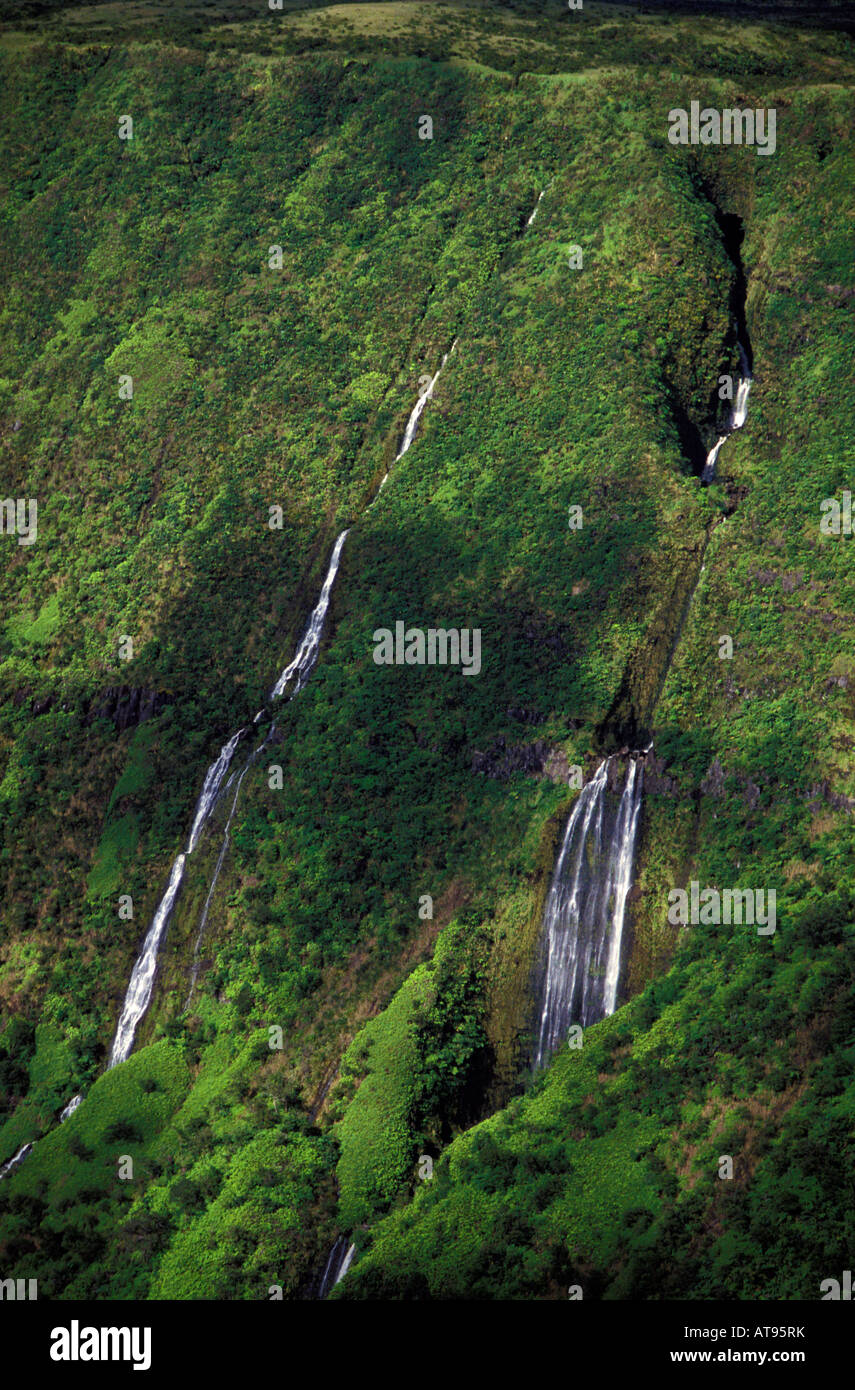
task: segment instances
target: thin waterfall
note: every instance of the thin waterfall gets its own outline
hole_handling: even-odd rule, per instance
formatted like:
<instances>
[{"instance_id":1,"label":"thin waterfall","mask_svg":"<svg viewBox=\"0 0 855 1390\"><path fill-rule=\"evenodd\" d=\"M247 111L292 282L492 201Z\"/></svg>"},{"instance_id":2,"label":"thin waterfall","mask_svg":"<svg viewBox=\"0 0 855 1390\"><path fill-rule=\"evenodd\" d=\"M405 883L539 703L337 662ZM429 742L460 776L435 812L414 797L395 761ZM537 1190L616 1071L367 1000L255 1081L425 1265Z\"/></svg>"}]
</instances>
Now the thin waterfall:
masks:
<instances>
[{"instance_id":1,"label":"thin waterfall","mask_svg":"<svg viewBox=\"0 0 855 1390\"><path fill-rule=\"evenodd\" d=\"M212 899L225 858L229 843L230 831L243 782L248 771L261 754L276 732L276 724L272 723L264 739L250 755L237 777L233 798L223 833L222 842L204 905L194 946L190 987L184 1006L185 1011L189 1008L198 978L201 944ZM226 785L228 790L234 780L234 773ZM297 693L298 686L292 694Z\"/></svg>"},{"instance_id":2,"label":"thin waterfall","mask_svg":"<svg viewBox=\"0 0 855 1390\"><path fill-rule=\"evenodd\" d=\"M184 876L187 858L194 850L219 796L236 747L245 730L241 728L225 746L207 772L195 813L187 848L175 861L167 888L159 905L132 974L107 1068L125 1060L132 1050L136 1029L150 1003L159 948L172 913ZM348 527L337 537L319 596L293 659L283 671L270 692L270 700L280 699L291 682L295 682L289 694L290 700L304 688L318 659L320 645L345 542L349 533ZM189 1005L198 975L199 950L212 898L228 847L230 829L242 784L249 768L272 737L276 727L274 722L259 747L252 752L238 776L219 854L208 891L195 944L190 990L185 1006ZM454 349L456 339L426 389L420 394L408 420L403 441L396 460L400 460L412 444L421 414L432 395L443 366ZM253 725L258 724L266 712L263 708L255 717Z\"/></svg>"},{"instance_id":3,"label":"thin waterfall","mask_svg":"<svg viewBox=\"0 0 855 1390\"><path fill-rule=\"evenodd\" d=\"M25 1143L0 1169L0 1180L6 1177L8 1173L28 1156L33 1147L32 1143Z\"/></svg>"},{"instance_id":4,"label":"thin waterfall","mask_svg":"<svg viewBox=\"0 0 855 1390\"><path fill-rule=\"evenodd\" d=\"M439 368L419 397L408 419L400 447L396 455L395 463L401 460L413 443L421 416L427 403L431 399L440 376L451 354L455 351L458 339L455 337L448 351L444 354Z\"/></svg>"},{"instance_id":5,"label":"thin waterfall","mask_svg":"<svg viewBox=\"0 0 855 1390\"><path fill-rule=\"evenodd\" d=\"M538 1032L534 1066L541 1067L575 1024L585 1027L614 1012L619 988L626 906L631 881L642 794L643 771L640 758L630 758L625 783L616 815L611 811L608 787L610 757L600 764L592 780L582 789L569 817L544 909L537 1016Z\"/></svg>"},{"instance_id":6,"label":"thin waterfall","mask_svg":"<svg viewBox=\"0 0 855 1390\"><path fill-rule=\"evenodd\" d=\"M137 1027L150 1001L159 946L183 880L187 852L178 855L174 862L166 890L159 903L139 956L134 965L107 1064L108 1070L125 1060L132 1050Z\"/></svg>"},{"instance_id":7,"label":"thin waterfall","mask_svg":"<svg viewBox=\"0 0 855 1390\"><path fill-rule=\"evenodd\" d=\"M288 696L289 701L303 690L317 661L334 583L337 576L345 541L349 533L349 528L338 534L319 598L311 614L294 658L283 671L269 694L271 699L280 699L295 676L296 681ZM249 768L272 738L277 726L273 722L261 745L252 752L238 777L230 811L224 830L221 847L204 906L195 944L190 988L184 1009L189 1006L198 977L200 947L213 895L229 844L230 829L243 781ZM418 398L409 416L401 445L396 455L397 463L412 446L423 410L431 398L442 371L458 342L455 338L436 372ZM389 475L387 470L369 507L376 502ZM255 717L253 723L257 724L266 712L263 708Z\"/></svg>"},{"instance_id":8,"label":"thin waterfall","mask_svg":"<svg viewBox=\"0 0 855 1390\"><path fill-rule=\"evenodd\" d=\"M217 757L207 770L197 803L186 848L174 861L167 887L158 905L141 951L134 965L107 1064L108 1070L126 1059L132 1051L137 1027L150 1004L159 948L182 884L188 855L192 854L217 801L222 784L238 743L245 731L242 727L221 749ZM75 1107L71 1101L60 1119L66 1118Z\"/></svg>"},{"instance_id":9,"label":"thin waterfall","mask_svg":"<svg viewBox=\"0 0 855 1390\"><path fill-rule=\"evenodd\" d=\"M296 681L288 696L289 701L303 690L317 661L333 588L339 569L344 545L349 532L348 527L337 537L318 600L314 607L293 659L280 675L270 693L270 700L281 698L295 676ZM229 844L230 830L240 792L246 773L275 733L276 727L274 722L260 746L251 753L237 779L229 815L225 826L220 850L206 898L195 943L190 988L184 1008L189 1007L198 977L200 947L213 895ZM432 395L442 369L456 344L456 338L437 371L424 391L420 394L407 422L402 444L396 456L397 463L412 445L421 414ZM389 475L387 471L371 504L376 501ZM252 722L257 725L267 711L262 708Z\"/></svg>"},{"instance_id":10,"label":"thin waterfall","mask_svg":"<svg viewBox=\"0 0 855 1390\"><path fill-rule=\"evenodd\" d=\"M421 416L427 403L431 399L440 376L449 358L456 349L458 340L456 337L443 357L438 369L418 398L408 418L399 448L395 457L395 463L399 462L407 452L414 441ZM388 469L384 474L375 496L369 508L374 506L390 475Z\"/></svg>"},{"instance_id":11,"label":"thin waterfall","mask_svg":"<svg viewBox=\"0 0 855 1390\"><path fill-rule=\"evenodd\" d=\"M132 972L107 1064L108 1070L127 1059L133 1049L136 1030L149 1005L152 995L158 952L182 884L188 855L193 852L219 798L237 743L246 730L242 727L222 749L207 771L196 807L187 848L175 858L168 882ZM303 689L317 660L323 628L348 529L338 535L320 596L294 658L282 673L271 692L270 699L279 698L294 675L298 679L289 699ZM262 743L250 756L239 775L216 866L205 903L195 946L190 991L185 1007L189 1005L198 974L198 954L212 896L228 846L230 827L246 772L274 734L276 726L273 722ZM413 444L423 410L432 396L441 372L458 344L456 337L424 391L420 393L410 415L394 462L399 462ZM32 1143L25 1144L0 1170L0 1180L32 1151ZM78 1093L65 1106L59 1116L60 1124L74 1113L84 1097ZM346 1273L356 1247L349 1247L335 1281ZM369 507L375 504L390 474L387 470ZM268 711L265 707L256 714L252 726L257 725ZM533 222L542 197L542 192L526 226ZM230 788L235 778L233 772L225 785Z\"/></svg>"},{"instance_id":12,"label":"thin waterfall","mask_svg":"<svg viewBox=\"0 0 855 1390\"><path fill-rule=\"evenodd\" d=\"M303 689L317 660L324 624L329 607L332 590L339 568L342 552L349 530L345 529L337 538L319 598L312 612L307 626L292 662L283 671L270 693L270 699L280 698L291 679L296 675L297 681L291 697Z\"/></svg>"},{"instance_id":13,"label":"thin waterfall","mask_svg":"<svg viewBox=\"0 0 855 1390\"><path fill-rule=\"evenodd\" d=\"M235 750L244 731L242 727L221 750L217 758L207 771L197 805L187 847L188 855L193 852L206 822L212 810L225 774L228 770Z\"/></svg>"},{"instance_id":14,"label":"thin waterfall","mask_svg":"<svg viewBox=\"0 0 855 1390\"><path fill-rule=\"evenodd\" d=\"M526 227L530 227L535 221L540 204L544 196L545 190L542 190L540 193L534 208L526 223Z\"/></svg>"},{"instance_id":15,"label":"thin waterfall","mask_svg":"<svg viewBox=\"0 0 855 1390\"><path fill-rule=\"evenodd\" d=\"M356 1250L356 1246L352 1243L348 1248L340 1267L337 1272L334 1281L334 1286L338 1284L344 1277L347 1273L352 1263Z\"/></svg>"},{"instance_id":16,"label":"thin waterfall","mask_svg":"<svg viewBox=\"0 0 855 1390\"><path fill-rule=\"evenodd\" d=\"M0 1168L0 1182L17 1166L27 1158L33 1149L33 1142L28 1142L21 1146L17 1152L6 1162ZM82 1095L78 1094L64 1107L60 1114L59 1123L63 1122L72 1115L83 1099Z\"/></svg>"},{"instance_id":17,"label":"thin waterfall","mask_svg":"<svg viewBox=\"0 0 855 1390\"><path fill-rule=\"evenodd\" d=\"M344 1237L338 1236L330 1250L318 1289L317 1298L321 1300L325 1299L334 1282L334 1272L339 1266L345 1246Z\"/></svg>"},{"instance_id":18,"label":"thin waterfall","mask_svg":"<svg viewBox=\"0 0 855 1390\"><path fill-rule=\"evenodd\" d=\"M325 1299L332 1288L340 1282L344 1277L350 1268L356 1249L355 1243L348 1244L345 1237L339 1236L334 1243L330 1251L318 1289L317 1299L321 1300Z\"/></svg>"},{"instance_id":19,"label":"thin waterfall","mask_svg":"<svg viewBox=\"0 0 855 1390\"><path fill-rule=\"evenodd\" d=\"M551 181L540 193L536 202L533 210L526 222L526 228L531 227L535 220L539 211L541 203L546 193L552 185Z\"/></svg>"},{"instance_id":20,"label":"thin waterfall","mask_svg":"<svg viewBox=\"0 0 855 1390\"><path fill-rule=\"evenodd\" d=\"M725 432L717 438L716 442L708 454L701 476L702 483L709 483L714 479L716 462L721 448L731 433L743 427L747 418L748 399L753 379L746 351L741 341L737 343L742 374L738 382L736 400L733 406Z\"/></svg>"}]
</instances>

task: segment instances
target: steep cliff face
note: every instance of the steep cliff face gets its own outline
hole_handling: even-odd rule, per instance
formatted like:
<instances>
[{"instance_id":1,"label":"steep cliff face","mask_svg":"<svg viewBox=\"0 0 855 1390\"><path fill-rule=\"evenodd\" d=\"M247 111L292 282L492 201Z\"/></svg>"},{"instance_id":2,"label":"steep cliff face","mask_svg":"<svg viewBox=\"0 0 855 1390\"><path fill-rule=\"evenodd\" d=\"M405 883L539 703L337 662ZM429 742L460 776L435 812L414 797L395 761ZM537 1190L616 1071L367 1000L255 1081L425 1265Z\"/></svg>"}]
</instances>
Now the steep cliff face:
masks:
<instances>
[{"instance_id":1,"label":"steep cliff face","mask_svg":"<svg viewBox=\"0 0 855 1390\"><path fill-rule=\"evenodd\" d=\"M849 1151L842 1128L850 903L834 872L851 839L853 679L844 619L852 595L845 536L820 535L820 503L846 482L841 441L850 400L843 242L851 94L839 41L826 36L811 51L816 87L790 88L800 43L750 38L744 92L720 74L721 54L688 19L658 31L633 19L619 70L609 24L545 28L513 79L481 16L445 35L482 66L411 60L404 38L373 38L357 5L349 49L337 16L296 15L272 59L255 52L256 29L168 43L35 49L11 67L3 138L16 179L2 348L22 361L21 381L2 382L4 493L39 498L39 542L13 549L0 577L3 904L0 1163L36 1141L0 1188L4 1272L35 1268L46 1297L201 1297L315 1296L333 1249L356 1252L334 1296L560 1296L581 1280L587 1295L648 1296L655 1261L685 1217L703 1250L680 1246L671 1292L702 1295L713 1269L732 1296L762 1297L761 1223L783 1169L786 1135L818 1128L814 1097L832 1097L830 1184ZM606 757L613 801L644 748L644 786L613 1011L534 1077L536 969L550 882L579 789ZM185 865L129 1060L105 1070L133 966L191 828L206 774L238 729L246 739ZM667 140L669 108L689 104L701 79L720 100L779 104L779 152L677 150ZM668 922L668 893L691 883L778 890L780 926L773 939ZM376 632L406 628L479 631L482 667L375 662ZM717 381L740 370L737 338L751 345L750 419L721 449L709 487L698 476L723 420ZM310 680L292 701L270 694L299 647L345 528ZM739 1156L732 1198L711 1180L711 1155L728 1146ZM796 1242L807 1280L819 1231L799 1212ZM778 1251L787 1296L801 1296L793 1257ZM133 1151L136 1182L115 1179L117 1155ZM133 139L118 140L118 111L134 115ZM695 77L673 76L680 40Z\"/></svg>"},{"instance_id":2,"label":"steep cliff face","mask_svg":"<svg viewBox=\"0 0 855 1390\"><path fill-rule=\"evenodd\" d=\"M852 393L844 372L836 234L820 230L836 224L843 201L844 146L828 134L844 108L809 92L788 111L788 128L800 134L748 197L744 163L705 161L709 188L745 218L746 311L757 377L749 425L720 451L714 495L722 505L702 559L692 561L697 592L671 609L672 647L654 635L625 675L617 710L645 710L644 729L653 739L635 883L629 902L632 936L624 987L632 1002L586 1034L583 1049L564 1051L535 1092L454 1143L432 1186L420 1189L409 1212L389 1218L366 1237L366 1253L350 1271L347 1296L504 1297L563 1297L577 1283L586 1297L817 1297L824 1270L843 1259L845 1215L834 1192L851 1146L843 1116L852 1100L844 1060L853 1017L846 998L853 960L851 888L834 864L851 839L850 664L842 644L841 605L849 603L844 535L820 527L828 498L841 495L851 443L843 422ZM777 927L764 941L753 927L708 915L682 929L668 921L668 893L691 882L717 890L739 884L777 893ZM639 721L626 713L600 727L613 744L637 731ZM813 1183L829 1195L822 1216L803 1204L799 1195ZM721 1153L733 1158L733 1182L720 1181ZM467 1237L448 1242L465 1207ZM814 775L820 766L834 770L822 793Z\"/></svg>"}]
</instances>

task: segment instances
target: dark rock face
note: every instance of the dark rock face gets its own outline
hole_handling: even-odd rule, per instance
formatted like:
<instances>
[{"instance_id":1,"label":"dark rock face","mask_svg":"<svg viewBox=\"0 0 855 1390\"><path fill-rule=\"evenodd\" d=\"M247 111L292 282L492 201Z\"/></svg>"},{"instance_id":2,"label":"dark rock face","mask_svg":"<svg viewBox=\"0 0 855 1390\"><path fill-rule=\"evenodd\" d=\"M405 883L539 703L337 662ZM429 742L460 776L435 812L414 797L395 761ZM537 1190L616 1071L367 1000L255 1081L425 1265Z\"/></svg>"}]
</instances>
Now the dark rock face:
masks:
<instances>
[{"instance_id":1,"label":"dark rock face","mask_svg":"<svg viewBox=\"0 0 855 1390\"><path fill-rule=\"evenodd\" d=\"M89 702L84 721L89 726L97 717L111 721L119 732L135 727L160 713L169 702L169 696L164 692L149 689L122 686L109 688Z\"/></svg>"},{"instance_id":2,"label":"dark rock face","mask_svg":"<svg viewBox=\"0 0 855 1390\"><path fill-rule=\"evenodd\" d=\"M507 718L519 723L531 725L535 725L543 723L546 719L546 715L537 711L515 707L510 707L505 712Z\"/></svg>"},{"instance_id":3,"label":"dark rock face","mask_svg":"<svg viewBox=\"0 0 855 1390\"><path fill-rule=\"evenodd\" d=\"M102 692L85 700L82 705L82 722L86 728L99 718L111 721L119 732L132 728L159 714L170 702L171 697L168 693L152 689L119 686L108 688ZM41 698L34 698L30 690L17 690L12 697L15 706L19 707L29 700L32 717L37 718L49 712L56 705L57 693L51 692ZM64 700L59 708L66 710L71 706Z\"/></svg>"},{"instance_id":4,"label":"dark rock face","mask_svg":"<svg viewBox=\"0 0 855 1390\"><path fill-rule=\"evenodd\" d=\"M547 777L554 781L566 781L569 774L569 763L562 752L542 739L529 744L509 745L503 736L498 736L488 750L483 752L477 750L472 753L471 765L472 771L505 782L515 773L522 773L532 776Z\"/></svg>"},{"instance_id":5,"label":"dark rock face","mask_svg":"<svg viewBox=\"0 0 855 1390\"><path fill-rule=\"evenodd\" d=\"M644 758L644 786L646 794L683 798L684 794L676 780L665 772L666 765L665 759L656 755L655 751L651 750Z\"/></svg>"},{"instance_id":6,"label":"dark rock face","mask_svg":"<svg viewBox=\"0 0 855 1390\"><path fill-rule=\"evenodd\" d=\"M808 793L808 807L813 816L820 814L829 804L833 809L851 814L855 813L855 798L851 798L831 790L827 781L810 786Z\"/></svg>"}]
</instances>

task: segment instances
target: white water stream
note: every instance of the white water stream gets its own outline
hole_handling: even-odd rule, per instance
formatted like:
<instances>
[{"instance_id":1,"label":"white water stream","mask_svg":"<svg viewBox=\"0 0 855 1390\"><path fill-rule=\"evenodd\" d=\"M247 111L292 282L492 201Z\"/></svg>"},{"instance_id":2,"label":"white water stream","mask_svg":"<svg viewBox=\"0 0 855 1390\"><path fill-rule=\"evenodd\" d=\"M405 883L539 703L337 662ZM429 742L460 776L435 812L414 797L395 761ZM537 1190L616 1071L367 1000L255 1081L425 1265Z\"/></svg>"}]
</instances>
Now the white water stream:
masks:
<instances>
[{"instance_id":1,"label":"white water stream","mask_svg":"<svg viewBox=\"0 0 855 1390\"><path fill-rule=\"evenodd\" d=\"M641 759L630 758L617 814L613 817L608 804L608 777L610 758L601 763L591 781L582 789L570 815L544 909L535 1066L542 1067L575 1023L585 1027L615 1011L620 977L626 900L630 888L642 794L643 769Z\"/></svg>"},{"instance_id":2,"label":"white water stream","mask_svg":"<svg viewBox=\"0 0 855 1390\"><path fill-rule=\"evenodd\" d=\"M243 726L223 747L207 770L196 806L186 849L174 861L168 882L132 970L107 1065L108 1070L127 1059L133 1049L137 1029L151 1002L159 950L184 878L187 859L195 850L220 794L238 742L246 730ZM297 679L289 699L302 691L316 662L332 593L349 527L338 535L322 588L294 658L283 671L270 693L270 699L280 698L293 678ZM195 945L190 991L184 1008L188 1006L197 980L200 947L212 897L228 846L230 828L245 774L273 735L276 726L273 722L261 745L251 753L238 777L220 851L204 906ZM419 395L407 421L395 462L399 462L413 444L423 411L433 395L438 379L457 343L456 337L433 377ZM0 1170L0 1180L30 1153L33 1144L25 1144ZM75 1112L84 1097L78 1093L66 1105L59 1116L61 1124ZM356 1247L351 1245L344 1256L335 1283L347 1272ZM390 474L387 470L369 507L374 505ZM258 724L266 712L264 708L255 715L253 726ZM526 225L532 224L543 193ZM230 787L235 778L233 772L225 786Z\"/></svg>"},{"instance_id":3,"label":"white water stream","mask_svg":"<svg viewBox=\"0 0 855 1390\"><path fill-rule=\"evenodd\" d=\"M749 367L746 353L741 342L738 345L742 375L738 382L736 398L725 433L719 436L713 448L709 451L701 477L701 482L708 483L714 479L716 462L721 448L731 433L743 427L747 418L748 399L753 379Z\"/></svg>"},{"instance_id":4,"label":"white water stream","mask_svg":"<svg viewBox=\"0 0 855 1390\"><path fill-rule=\"evenodd\" d=\"M196 809L187 848L175 861L168 886L159 905L131 976L108 1064L111 1068L127 1058L132 1050L136 1030L150 1003L159 949L183 880L187 858L194 850L217 801L237 745L245 731L242 727L223 748L207 772ZM321 590L293 659L283 671L270 692L270 700L281 698L293 681L287 698L293 699L305 686L317 661L333 588L338 573L345 542L349 533L348 527L337 537ZM190 990L185 1006L189 1005L198 976L199 952L212 898L229 843L229 834L240 791L247 772L276 731L273 723L260 746L252 751L236 780L234 794L219 854L209 887L195 944ZM402 458L413 442L422 412L433 393L443 367L454 348L453 343L439 369L419 396L410 414L396 462ZM261 709L252 724L257 725L266 712ZM233 775L226 786L232 786Z\"/></svg>"}]
</instances>

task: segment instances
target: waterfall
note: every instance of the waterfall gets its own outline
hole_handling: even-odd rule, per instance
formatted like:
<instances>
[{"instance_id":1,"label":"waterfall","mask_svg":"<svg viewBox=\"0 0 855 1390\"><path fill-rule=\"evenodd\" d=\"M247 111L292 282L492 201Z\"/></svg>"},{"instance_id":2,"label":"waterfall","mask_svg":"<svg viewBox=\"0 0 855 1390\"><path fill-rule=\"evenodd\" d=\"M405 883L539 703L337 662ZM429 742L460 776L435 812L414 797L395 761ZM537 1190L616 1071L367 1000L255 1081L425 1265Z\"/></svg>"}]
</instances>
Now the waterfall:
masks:
<instances>
[{"instance_id":1,"label":"waterfall","mask_svg":"<svg viewBox=\"0 0 855 1390\"><path fill-rule=\"evenodd\" d=\"M459 339L455 338L449 349L444 355L437 371L420 394L408 418L400 446L395 457L395 463L399 462L410 448L415 438L418 425L425 407L433 395L438 380L449 358L456 348ZM374 506L390 475L388 469L384 474L375 496L369 508Z\"/></svg>"},{"instance_id":2,"label":"waterfall","mask_svg":"<svg viewBox=\"0 0 855 1390\"><path fill-rule=\"evenodd\" d=\"M190 988L183 1009L188 1010L198 978L201 944L212 899L225 858L229 843L230 830L243 782L248 771L270 741L276 730L276 724L272 723L264 739L250 755L237 778L231 805L224 829L221 846L206 897L194 946ZM233 773L226 785L227 789L231 786L235 776ZM297 693L298 686L292 694Z\"/></svg>"},{"instance_id":3,"label":"waterfall","mask_svg":"<svg viewBox=\"0 0 855 1390\"><path fill-rule=\"evenodd\" d=\"M548 185L541 191L536 202L533 210L526 222L526 228L531 227L535 220L539 211L541 202L545 194L552 185L552 179Z\"/></svg>"},{"instance_id":4,"label":"waterfall","mask_svg":"<svg viewBox=\"0 0 855 1390\"><path fill-rule=\"evenodd\" d=\"M206 773L194 813L186 849L174 861L168 882L133 968L107 1064L108 1070L126 1060L133 1048L137 1028L150 1004L159 949L183 881L187 858L194 851L221 793L237 745L246 730L242 726L221 749ZM280 697L293 676L298 677L289 699L299 693L304 687L317 660L332 591L349 528L337 537L320 595L292 662L285 668L271 692L270 699ZM205 902L195 945L190 991L184 1009L189 1005L198 975L198 956L209 908L229 842L229 833L241 787L247 771L272 738L277 726L273 722L263 740L251 754L239 774L218 857ZM455 338L437 370L411 411L395 462L411 448L423 410L432 396L440 374L458 342ZM356 1248L351 1244L334 1267L330 1263L337 1247L331 1252L328 1268L335 1268L334 1284L346 1275ZM31 1153L33 1144L27 1142L0 1170L0 1180ZM61 1111L60 1124L74 1113L84 1097L78 1093ZM255 715L253 726L257 725L268 711L264 708ZM390 473L386 472L371 505L375 502ZM233 771L224 786L230 787L236 777Z\"/></svg>"},{"instance_id":5,"label":"waterfall","mask_svg":"<svg viewBox=\"0 0 855 1390\"><path fill-rule=\"evenodd\" d=\"M395 463L401 460L411 446L415 437L418 424L427 402L431 399L440 376L450 356L455 350L458 341L455 337L448 351L443 357L439 368L425 389L419 396L409 416L402 441L396 456Z\"/></svg>"},{"instance_id":6,"label":"waterfall","mask_svg":"<svg viewBox=\"0 0 855 1390\"><path fill-rule=\"evenodd\" d=\"M337 538L318 601L312 613L294 658L282 673L270 693L270 699L281 697L292 678L297 676L297 682L291 694L292 698L303 689L316 662L333 586L338 572L343 548L350 529L344 529ZM395 459L396 464L402 459L413 443L421 416L433 393L442 371L457 342L456 338L443 358L439 368L419 396L408 418L401 444ZM383 477L371 505L377 500L389 476L388 470Z\"/></svg>"},{"instance_id":7,"label":"waterfall","mask_svg":"<svg viewBox=\"0 0 855 1390\"><path fill-rule=\"evenodd\" d=\"M701 482L708 483L714 479L715 465L720 449L732 432L743 427L747 418L747 410L748 398L753 379L745 349L742 343L737 342L742 374L738 382L736 399L724 434L720 435L708 454L701 477Z\"/></svg>"},{"instance_id":8,"label":"waterfall","mask_svg":"<svg viewBox=\"0 0 855 1390\"><path fill-rule=\"evenodd\" d=\"M351 1244L348 1248L334 1279L334 1286L338 1284L344 1277L348 1271L352 1263L356 1248L355 1244Z\"/></svg>"},{"instance_id":9,"label":"waterfall","mask_svg":"<svg viewBox=\"0 0 855 1390\"><path fill-rule=\"evenodd\" d=\"M0 1169L0 1182L14 1168L28 1157L33 1148L33 1142L24 1144ZM59 1123L63 1122L72 1115L82 1101L82 1095L78 1094L64 1107L59 1116Z\"/></svg>"},{"instance_id":10,"label":"waterfall","mask_svg":"<svg viewBox=\"0 0 855 1390\"><path fill-rule=\"evenodd\" d=\"M6 1162L0 1169L0 1180L2 1180L10 1171L27 1157L33 1148L32 1143L26 1143L15 1153L13 1157Z\"/></svg>"},{"instance_id":11,"label":"waterfall","mask_svg":"<svg viewBox=\"0 0 855 1390\"><path fill-rule=\"evenodd\" d=\"M245 730L241 728L224 747L206 774L196 809L186 850L175 859L168 885L159 905L132 973L108 1063L108 1069L125 1060L132 1051L136 1029L150 1003L159 948L183 880L187 857L192 853L218 799L236 747ZM292 698L304 688L317 661L332 593L349 527L337 537L321 590L293 659L283 671L270 692L270 700L280 698L292 680L297 679L288 698ZM209 887L195 944L190 990L185 1006L189 1005L198 975L199 950L212 898L228 846L230 828L245 775L276 730L273 723L261 745L251 753L237 779L220 851ZM412 444L422 412L433 393L443 367L456 346L456 338L437 371L411 411L396 461L400 460ZM266 712L261 709L252 724L257 725Z\"/></svg>"},{"instance_id":12,"label":"waterfall","mask_svg":"<svg viewBox=\"0 0 855 1390\"><path fill-rule=\"evenodd\" d=\"M336 541L318 600L312 612L294 658L281 674L270 693L270 699L281 697L295 675L296 682L289 695L289 700L294 698L305 686L317 661L333 587L339 568L345 541L349 533L349 528L341 532ZM211 902L228 847L230 829L242 784L248 770L275 733L276 727L273 723L263 742L250 756L238 777L230 811L224 831L221 847L204 906L195 945L190 989L184 1008L189 1006L198 976L199 952ZM409 416L402 442L395 461L399 461L412 445L421 414L432 396L441 372L457 343L455 339L426 388L419 396ZM386 471L370 506L374 505L390 473ZM262 710L255 716L254 725L259 722L266 710Z\"/></svg>"},{"instance_id":13,"label":"waterfall","mask_svg":"<svg viewBox=\"0 0 855 1390\"><path fill-rule=\"evenodd\" d=\"M60 1124L67 1119L74 1113L82 1101L82 1094L77 1094L72 1099L63 1109L60 1114Z\"/></svg>"},{"instance_id":14,"label":"waterfall","mask_svg":"<svg viewBox=\"0 0 855 1390\"><path fill-rule=\"evenodd\" d=\"M187 854L193 853L202 830L212 810L225 774L228 770L237 744L245 729L241 728L221 750L217 758L207 771L197 805L187 847Z\"/></svg>"},{"instance_id":15,"label":"waterfall","mask_svg":"<svg viewBox=\"0 0 855 1390\"><path fill-rule=\"evenodd\" d=\"M526 223L526 227L530 227L535 220L541 202L545 192L545 190L541 190L534 208Z\"/></svg>"},{"instance_id":16,"label":"waterfall","mask_svg":"<svg viewBox=\"0 0 855 1390\"><path fill-rule=\"evenodd\" d=\"M136 1029L150 1001L159 946L182 882L187 857L186 853L180 853L174 862L166 891L161 899L143 944L143 948L134 965L107 1065L109 1069L125 1060L132 1050Z\"/></svg>"},{"instance_id":17,"label":"waterfall","mask_svg":"<svg viewBox=\"0 0 855 1390\"><path fill-rule=\"evenodd\" d=\"M187 847L174 861L167 887L159 903L139 956L134 965L107 1065L110 1069L127 1058L132 1051L136 1030L150 1003L159 948L182 883L187 859L194 850L217 801L222 784L238 743L244 732L243 726L221 749L217 757L207 770L196 806Z\"/></svg>"},{"instance_id":18,"label":"waterfall","mask_svg":"<svg viewBox=\"0 0 855 1390\"><path fill-rule=\"evenodd\" d=\"M330 1251L319 1287L317 1296L319 1300L325 1299L331 1289L341 1281L349 1270L354 1256L356 1247L354 1243L348 1245L344 1237L339 1236L334 1243Z\"/></svg>"},{"instance_id":19,"label":"waterfall","mask_svg":"<svg viewBox=\"0 0 855 1390\"><path fill-rule=\"evenodd\" d=\"M609 759L603 760L592 779L581 791L569 818L544 909L535 1067L543 1065L574 1023L585 1027L614 1012L619 985L626 901L630 886L641 801L643 775L639 759L630 758L617 815L612 818L607 797Z\"/></svg>"},{"instance_id":20,"label":"waterfall","mask_svg":"<svg viewBox=\"0 0 855 1390\"><path fill-rule=\"evenodd\" d=\"M342 552L349 530L345 529L337 538L319 598L310 616L308 624L292 661L283 671L270 693L270 699L280 698L289 682L296 674L297 682L291 696L303 689L317 660L324 623L328 611L332 589L339 567Z\"/></svg>"}]
</instances>

